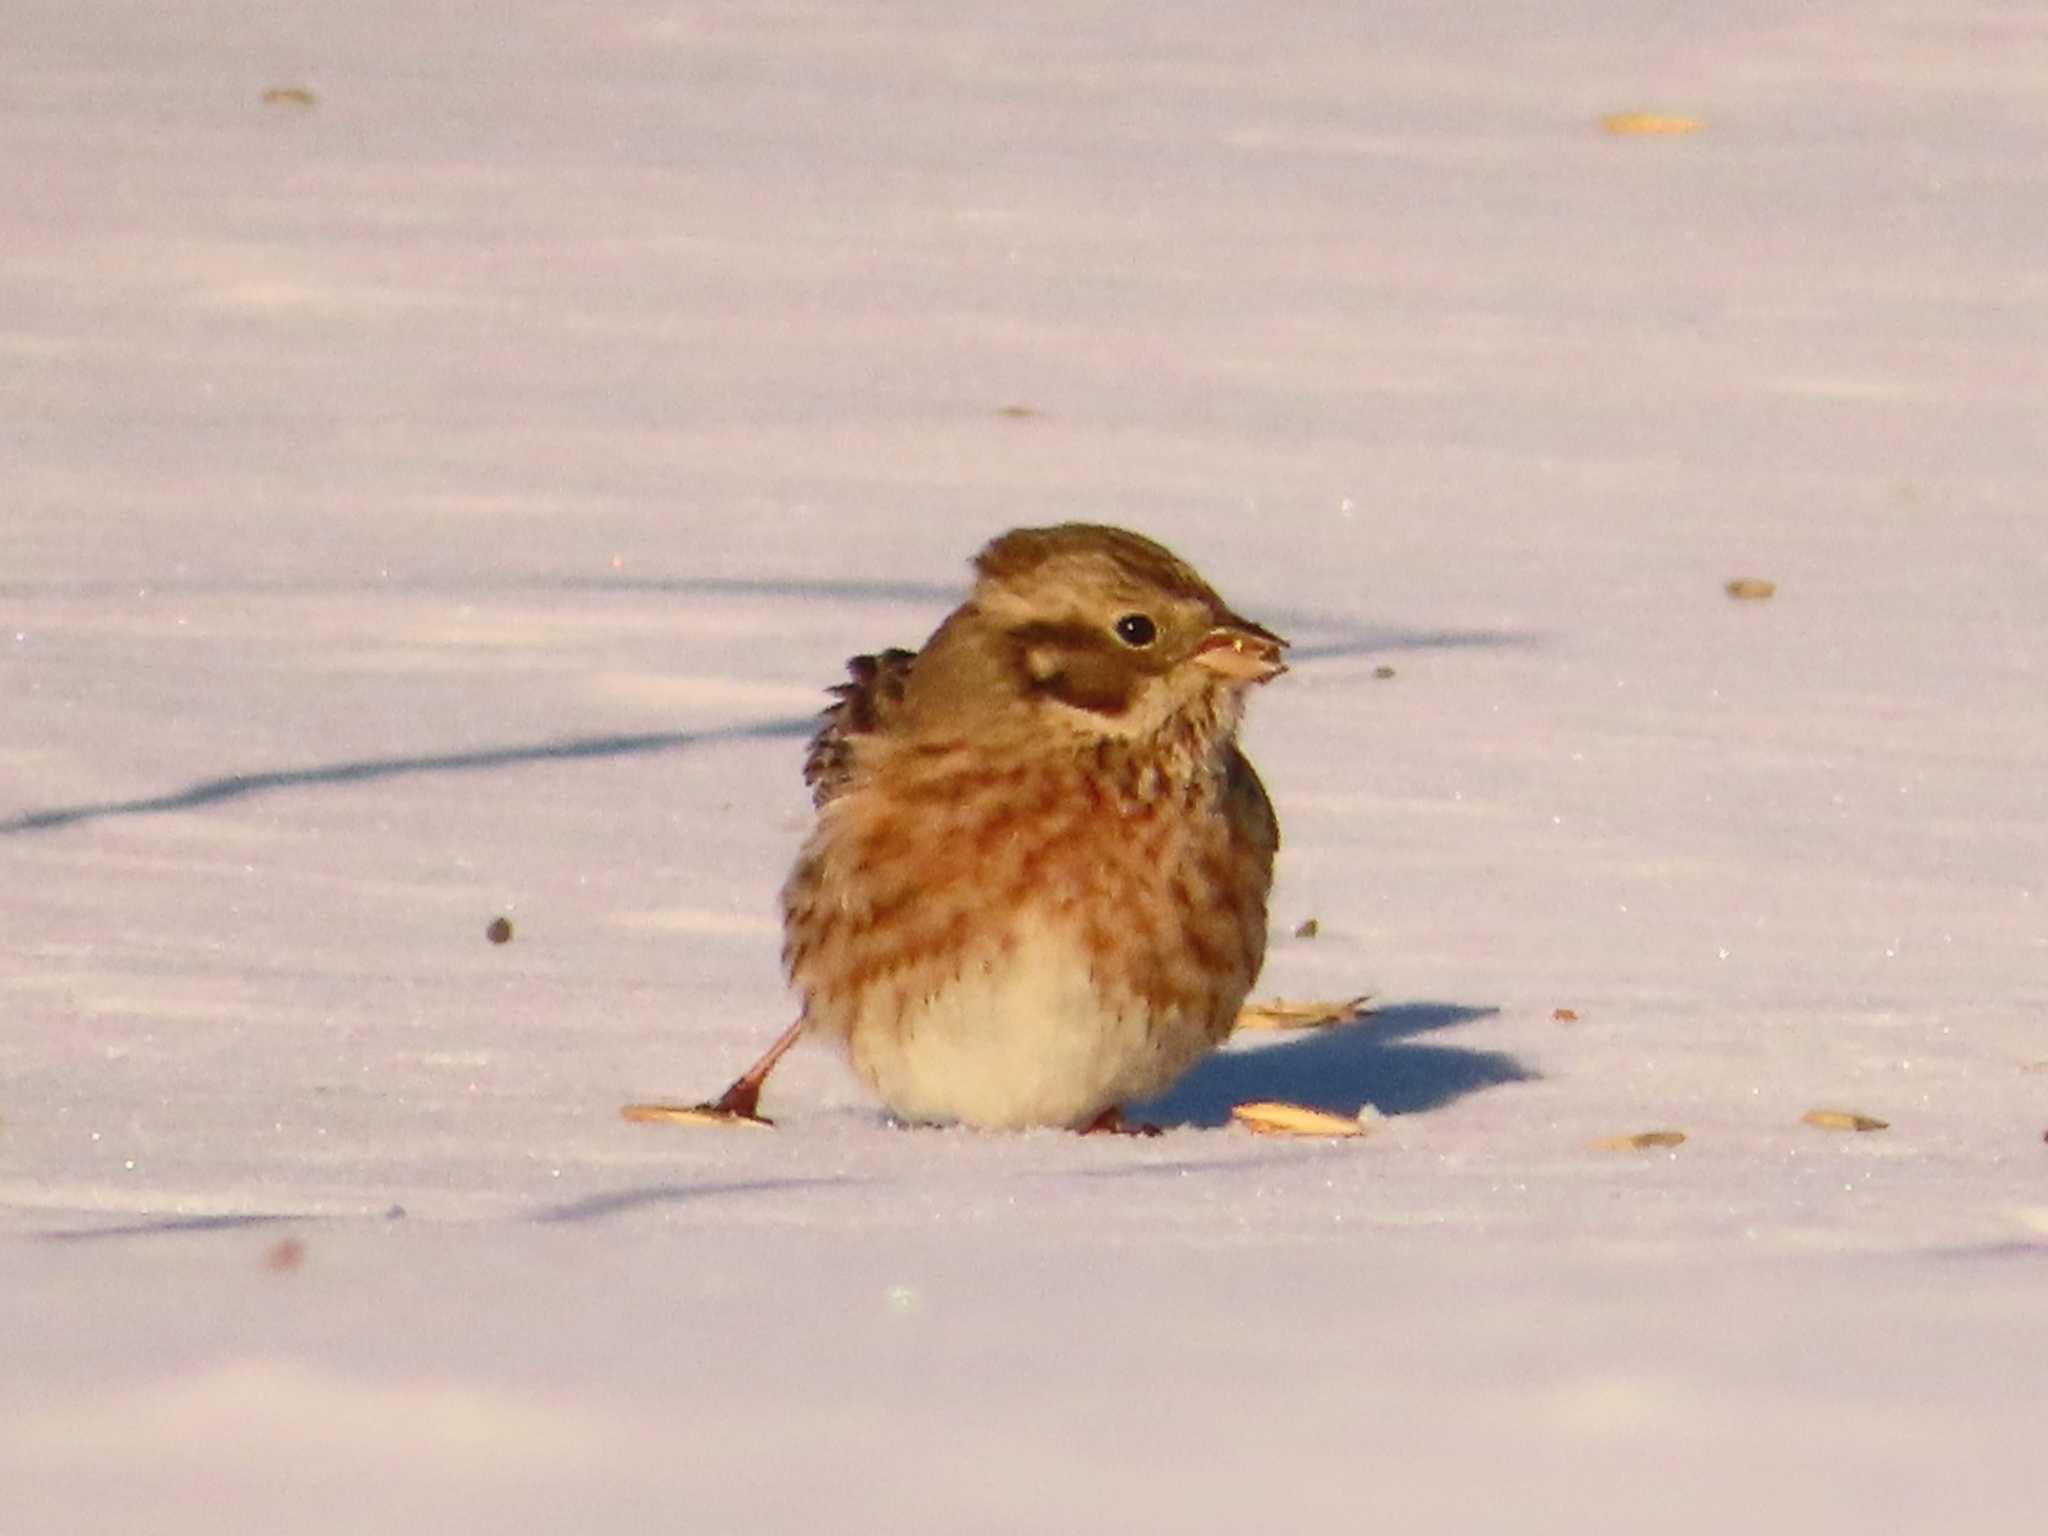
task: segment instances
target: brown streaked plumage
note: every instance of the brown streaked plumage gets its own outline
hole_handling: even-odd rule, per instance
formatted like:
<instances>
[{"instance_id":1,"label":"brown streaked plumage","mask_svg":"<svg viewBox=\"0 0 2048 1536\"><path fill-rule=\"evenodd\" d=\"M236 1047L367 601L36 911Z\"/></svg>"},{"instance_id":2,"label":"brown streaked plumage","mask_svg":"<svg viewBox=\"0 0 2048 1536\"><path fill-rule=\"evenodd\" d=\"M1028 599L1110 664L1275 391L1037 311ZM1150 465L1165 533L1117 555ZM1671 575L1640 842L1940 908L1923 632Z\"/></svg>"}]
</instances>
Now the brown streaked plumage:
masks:
<instances>
[{"instance_id":1,"label":"brown streaked plumage","mask_svg":"<svg viewBox=\"0 0 2048 1536\"><path fill-rule=\"evenodd\" d=\"M1116 528L1070 524L1006 533L978 554L974 590L915 654L897 649L853 660L805 760L818 818L784 889L785 963L802 1000L801 1018L713 1108L752 1118L766 1073L801 1033L836 1042L860 1077L898 1118L1004 1128L1109 1124L1122 1104L1161 1092L1226 1036L1262 962L1277 823L1259 779L1234 739L1246 689L1281 673L1283 640L1235 614L1192 569L1155 542Z\"/></svg>"}]
</instances>

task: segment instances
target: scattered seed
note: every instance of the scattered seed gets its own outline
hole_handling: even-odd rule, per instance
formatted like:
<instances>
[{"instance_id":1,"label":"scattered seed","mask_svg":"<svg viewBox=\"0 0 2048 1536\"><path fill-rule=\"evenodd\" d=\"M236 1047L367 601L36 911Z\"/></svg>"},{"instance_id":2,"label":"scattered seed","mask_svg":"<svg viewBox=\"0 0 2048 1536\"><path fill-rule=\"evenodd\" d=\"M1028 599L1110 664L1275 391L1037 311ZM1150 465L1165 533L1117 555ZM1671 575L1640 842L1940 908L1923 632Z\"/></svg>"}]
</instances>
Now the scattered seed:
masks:
<instances>
[{"instance_id":1,"label":"scattered seed","mask_svg":"<svg viewBox=\"0 0 2048 1536\"><path fill-rule=\"evenodd\" d=\"M295 86L280 86L266 89L262 92L261 101L266 105L301 110L309 110L317 104L317 97L313 91L307 88Z\"/></svg>"},{"instance_id":2,"label":"scattered seed","mask_svg":"<svg viewBox=\"0 0 2048 1536\"><path fill-rule=\"evenodd\" d=\"M1776 592L1776 583L1768 579L1753 577L1741 577L1726 581L1725 590L1730 598L1741 601L1762 601L1770 599Z\"/></svg>"},{"instance_id":3,"label":"scattered seed","mask_svg":"<svg viewBox=\"0 0 2048 1536\"><path fill-rule=\"evenodd\" d=\"M763 1118L739 1115L718 1109L708 1104L688 1105L653 1103L632 1103L622 1106L620 1113L626 1121L638 1123L663 1123L770 1128L773 1123Z\"/></svg>"},{"instance_id":4,"label":"scattered seed","mask_svg":"<svg viewBox=\"0 0 2048 1536\"><path fill-rule=\"evenodd\" d=\"M1556 1022L1565 1023L1577 1022L1580 1017L1576 1010L1567 1007L1559 1007L1552 1010L1551 1019Z\"/></svg>"},{"instance_id":5,"label":"scattered seed","mask_svg":"<svg viewBox=\"0 0 2048 1536\"><path fill-rule=\"evenodd\" d=\"M922 1301L921 1295L915 1287L905 1284L896 1284L888 1287L884 1293L886 1305L891 1312L898 1315L909 1315L918 1311Z\"/></svg>"},{"instance_id":6,"label":"scattered seed","mask_svg":"<svg viewBox=\"0 0 2048 1536\"><path fill-rule=\"evenodd\" d=\"M1825 1130L1867 1132L1887 1129L1890 1122L1859 1113L1836 1109L1819 1108L1809 1111L1801 1117L1804 1124Z\"/></svg>"},{"instance_id":7,"label":"scattered seed","mask_svg":"<svg viewBox=\"0 0 2048 1536\"><path fill-rule=\"evenodd\" d=\"M1039 413L1036 409L1023 404L1010 404L998 408L997 415L1011 419L1027 419L1036 417Z\"/></svg>"},{"instance_id":8,"label":"scattered seed","mask_svg":"<svg viewBox=\"0 0 2048 1536\"><path fill-rule=\"evenodd\" d=\"M1677 1130L1662 1129L1636 1133L1597 1138L1587 1144L1590 1150L1603 1151L1621 1151L1676 1147L1687 1141L1686 1133Z\"/></svg>"},{"instance_id":9,"label":"scattered seed","mask_svg":"<svg viewBox=\"0 0 2048 1536\"><path fill-rule=\"evenodd\" d=\"M274 1273L283 1274L297 1271L303 1264L306 1253L304 1242L295 1237L286 1237L275 1243L266 1251L262 1262L265 1269Z\"/></svg>"},{"instance_id":10,"label":"scattered seed","mask_svg":"<svg viewBox=\"0 0 2048 1536\"><path fill-rule=\"evenodd\" d=\"M1301 922L1294 930L1294 937L1301 939L1315 938L1319 933L1320 929L1319 920L1314 917L1310 917Z\"/></svg>"},{"instance_id":11,"label":"scattered seed","mask_svg":"<svg viewBox=\"0 0 2048 1536\"><path fill-rule=\"evenodd\" d=\"M1345 999L1326 1001L1295 1001L1276 999L1269 1002L1247 1004L1240 1010L1235 1027L1240 1030L1275 1030L1319 1028L1350 1021L1365 1012L1369 994Z\"/></svg>"},{"instance_id":12,"label":"scattered seed","mask_svg":"<svg viewBox=\"0 0 2048 1536\"><path fill-rule=\"evenodd\" d=\"M513 936L513 926L508 917L500 916L490 922L485 931L486 940L495 945L501 945L510 941Z\"/></svg>"},{"instance_id":13,"label":"scattered seed","mask_svg":"<svg viewBox=\"0 0 2048 1536\"><path fill-rule=\"evenodd\" d=\"M1236 1105L1231 1112L1232 1118L1256 1134L1319 1138L1348 1138L1366 1135L1366 1127L1358 1116L1345 1116L1302 1105L1279 1101L1252 1101Z\"/></svg>"},{"instance_id":14,"label":"scattered seed","mask_svg":"<svg viewBox=\"0 0 2048 1536\"><path fill-rule=\"evenodd\" d=\"M1623 112L1603 116L1599 123L1608 133L1619 136L1639 136L1656 137L1689 135L1701 131L1705 125L1702 120L1688 116L1647 112Z\"/></svg>"}]
</instances>

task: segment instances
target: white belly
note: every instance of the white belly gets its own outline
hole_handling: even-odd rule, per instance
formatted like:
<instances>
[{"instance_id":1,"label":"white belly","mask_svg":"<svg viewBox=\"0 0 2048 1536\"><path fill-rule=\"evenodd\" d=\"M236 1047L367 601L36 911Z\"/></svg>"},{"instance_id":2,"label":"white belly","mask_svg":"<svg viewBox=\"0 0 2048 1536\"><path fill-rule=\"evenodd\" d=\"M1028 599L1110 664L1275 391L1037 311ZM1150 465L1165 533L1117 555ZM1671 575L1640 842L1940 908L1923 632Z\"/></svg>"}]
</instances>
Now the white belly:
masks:
<instances>
[{"instance_id":1,"label":"white belly","mask_svg":"<svg viewBox=\"0 0 2048 1536\"><path fill-rule=\"evenodd\" d=\"M852 1066L893 1113L908 1121L959 1122L992 1129L1086 1126L1105 1110L1164 1090L1212 1044L1203 1020L1154 1015L1139 998L1098 991L1082 945L1041 925L1027 928L1013 950L923 995L887 983L871 986L849 1039Z\"/></svg>"}]
</instances>

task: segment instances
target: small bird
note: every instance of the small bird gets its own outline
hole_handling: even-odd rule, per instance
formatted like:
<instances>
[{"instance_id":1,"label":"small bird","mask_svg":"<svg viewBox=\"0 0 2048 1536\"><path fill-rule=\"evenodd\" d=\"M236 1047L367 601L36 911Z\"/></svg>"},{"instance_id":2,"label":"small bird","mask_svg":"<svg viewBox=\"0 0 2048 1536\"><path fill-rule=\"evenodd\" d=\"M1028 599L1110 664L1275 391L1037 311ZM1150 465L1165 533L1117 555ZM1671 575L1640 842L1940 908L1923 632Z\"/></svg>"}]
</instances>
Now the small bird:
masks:
<instances>
[{"instance_id":1,"label":"small bird","mask_svg":"<svg viewBox=\"0 0 2048 1536\"><path fill-rule=\"evenodd\" d=\"M1121 1106L1159 1094L1226 1037L1262 965L1277 823L1264 787L1235 740L1246 691L1283 673L1282 638L1233 612L1195 571L1156 542L1116 527L1070 524L1004 533L976 556L973 591L916 653L895 649L853 659L806 757L817 819L782 892L785 967L802 1000L798 1021L704 1113L757 1121L761 1085L780 1057L804 1035L836 1042L858 1076L897 1119L992 1128L1122 1129Z\"/></svg>"}]
</instances>

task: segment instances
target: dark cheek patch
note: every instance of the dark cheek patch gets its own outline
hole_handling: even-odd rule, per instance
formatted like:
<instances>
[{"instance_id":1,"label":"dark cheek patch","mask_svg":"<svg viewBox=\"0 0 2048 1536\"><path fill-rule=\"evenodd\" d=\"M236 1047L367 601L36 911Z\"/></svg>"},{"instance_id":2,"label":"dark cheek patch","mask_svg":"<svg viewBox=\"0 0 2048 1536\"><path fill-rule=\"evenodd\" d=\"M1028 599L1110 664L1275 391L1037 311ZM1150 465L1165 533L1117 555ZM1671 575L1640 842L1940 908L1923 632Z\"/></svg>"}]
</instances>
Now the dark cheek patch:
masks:
<instances>
[{"instance_id":1,"label":"dark cheek patch","mask_svg":"<svg viewBox=\"0 0 2048 1536\"><path fill-rule=\"evenodd\" d=\"M1131 708L1141 678L1122 648L1112 650L1113 641L1082 626L1032 625L1013 634L1021 679L1027 694L1047 698L1106 717L1119 717Z\"/></svg>"},{"instance_id":2,"label":"dark cheek patch","mask_svg":"<svg viewBox=\"0 0 2048 1536\"><path fill-rule=\"evenodd\" d=\"M1067 666L1040 682L1036 691L1068 705L1107 717L1119 717L1129 710L1134 700L1136 679L1128 670L1106 666L1096 657L1073 658Z\"/></svg>"}]
</instances>

